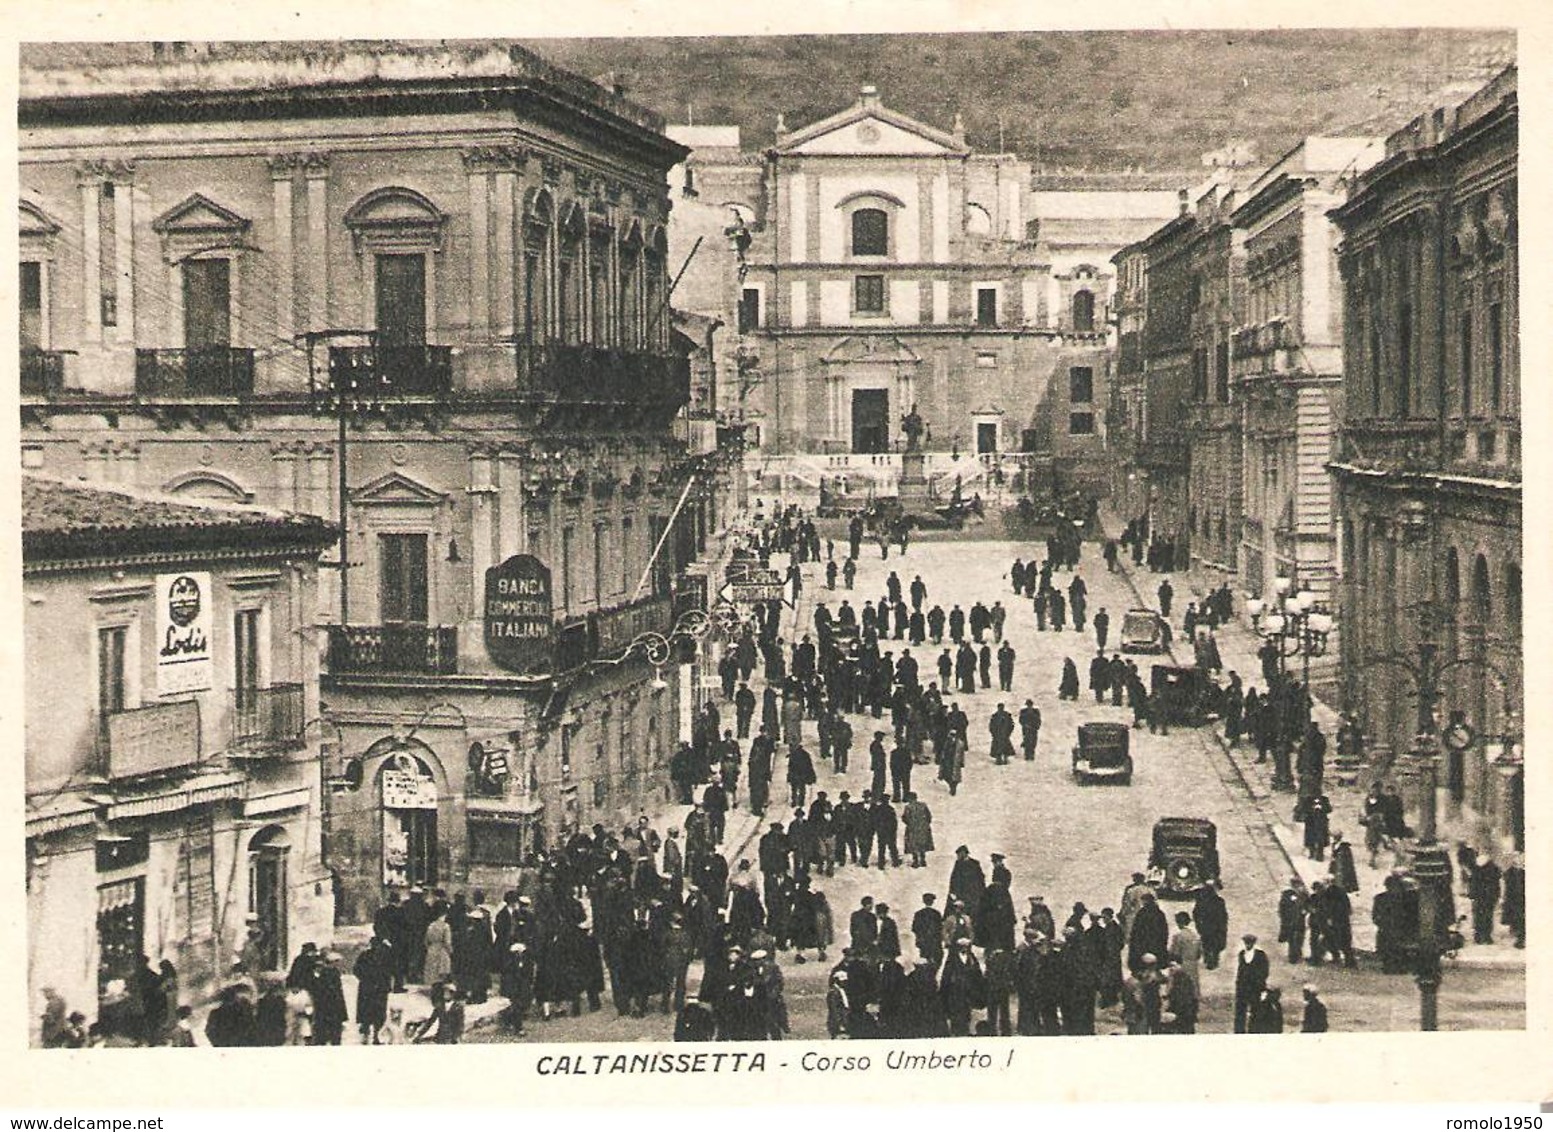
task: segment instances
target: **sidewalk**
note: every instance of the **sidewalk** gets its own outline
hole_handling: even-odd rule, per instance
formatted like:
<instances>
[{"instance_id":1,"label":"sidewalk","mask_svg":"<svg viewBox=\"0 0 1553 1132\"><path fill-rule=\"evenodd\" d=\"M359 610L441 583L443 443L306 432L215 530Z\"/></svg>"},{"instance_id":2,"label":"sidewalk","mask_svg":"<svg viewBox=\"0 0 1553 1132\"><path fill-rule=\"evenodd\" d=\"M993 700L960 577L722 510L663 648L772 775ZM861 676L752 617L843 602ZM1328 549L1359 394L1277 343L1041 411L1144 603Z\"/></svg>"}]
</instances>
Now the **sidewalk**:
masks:
<instances>
[{"instance_id":1,"label":"sidewalk","mask_svg":"<svg viewBox=\"0 0 1553 1132\"><path fill-rule=\"evenodd\" d=\"M1252 799L1269 819L1269 828L1289 866L1289 875L1298 875L1308 888L1316 880L1329 878L1330 858L1317 862L1306 855L1302 830L1292 821L1296 795L1272 790L1272 762L1257 763L1255 746L1245 743L1232 747L1217 724L1206 728L1224 753ZM1375 929L1371 919L1371 901L1393 868L1400 863L1398 853L1381 850L1374 868L1370 867L1360 820L1364 797L1372 780L1364 769L1352 785L1339 784L1329 770L1326 787L1333 807L1329 822L1332 833L1342 832L1353 848L1359 891L1353 895L1353 930L1355 951L1374 953ZM1214 633L1225 673L1238 672L1246 687L1260 685L1259 639L1238 619L1219 627ZM1454 963L1463 967L1525 968L1525 951L1513 947L1505 930L1499 930L1494 945L1467 945ZM1176 606L1203 599L1211 588L1194 570L1169 575L1177 589ZM1122 553L1119 564L1141 607L1156 608L1150 584L1146 592L1139 580L1155 576ZM1338 711L1316 697L1311 714L1332 745L1339 720ZM1167 651L1175 665L1192 665L1196 659L1178 631ZM1122 526L1103 506L1100 520L1109 537ZM1458 882L1456 902L1458 915L1471 911Z\"/></svg>"}]
</instances>

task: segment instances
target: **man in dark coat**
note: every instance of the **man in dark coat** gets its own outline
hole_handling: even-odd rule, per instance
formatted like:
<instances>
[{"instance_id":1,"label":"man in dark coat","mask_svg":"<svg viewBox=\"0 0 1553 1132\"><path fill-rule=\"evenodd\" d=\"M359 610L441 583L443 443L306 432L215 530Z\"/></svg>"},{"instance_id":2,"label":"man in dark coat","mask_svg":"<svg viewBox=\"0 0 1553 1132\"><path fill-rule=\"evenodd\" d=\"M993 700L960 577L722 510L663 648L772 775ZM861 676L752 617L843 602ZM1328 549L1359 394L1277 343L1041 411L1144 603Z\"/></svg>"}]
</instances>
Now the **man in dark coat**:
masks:
<instances>
[{"instance_id":1,"label":"man in dark coat","mask_svg":"<svg viewBox=\"0 0 1553 1132\"><path fill-rule=\"evenodd\" d=\"M387 903L376 912L373 919L373 932L387 945L393 992L401 992L405 989L408 972L408 951L405 946L403 909L398 890L389 890L387 897Z\"/></svg>"},{"instance_id":2,"label":"man in dark coat","mask_svg":"<svg viewBox=\"0 0 1553 1132\"><path fill-rule=\"evenodd\" d=\"M875 946L878 955L892 965L900 956L902 951L898 924L889 914L889 907L882 903L877 905L877 935ZM899 971L898 964L895 969Z\"/></svg>"},{"instance_id":3,"label":"man in dark coat","mask_svg":"<svg viewBox=\"0 0 1553 1132\"><path fill-rule=\"evenodd\" d=\"M920 958L930 963L935 972L943 960L943 915L934 905L936 898L934 893L925 893L922 898L923 906L917 910L910 925L917 952Z\"/></svg>"},{"instance_id":4,"label":"man in dark coat","mask_svg":"<svg viewBox=\"0 0 1553 1132\"><path fill-rule=\"evenodd\" d=\"M999 677L999 689L1005 693L1012 691L1012 686L1016 656L1015 651L1009 642L1005 640L1000 647L997 654L997 662Z\"/></svg>"},{"instance_id":5,"label":"man in dark coat","mask_svg":"<svg viewBox=\"0 0 1553 1132\"><path fill-rule=\"evenodd\" d=\"M1107 642L1110 618L1106 609L1102 607L1094 616L1092 623L1097 643L1098 650L1103 654Z\"/></svg>"},{"instance_id":6,"label":"man in dark coat","mask_svg":"<svg viewBox=\"0 0 1553 1132\"><path fill-rule=\"evenodd\" d=\"M1217 882L1211 881L1204 884L1197 894L1192 915L1202 942L1205 969L1213 970L1217 968L1220 956L1227 946L1228 922L1227 908L1218 890Z\"/></svg>"},{"instance_id":7,"label":"man in dark coat","mask_svg":"<svg viewBox=\"0 0 1553 1132\"><path fill-rule=\"evenodd\" d=\"M235 1047L252 1046L256 1044L254 1008L245 985L235 985L224 988L220 994L220 1001L207 1018L205 1032L209 1044L214 1047ZM385 964L385 980L391 980ZM386 990L383 997L386 1003Z\"/></svg>"},{"instance_id":8,"label":"man in dark coat","mask_svg":"<svg viewBox=\"0 0 1553 1132\"><path fill-rule=\"evenodd\" d=\"M1257 936L1247 933L1242 938L1242 948L1236 954L1234 1033L1247 1033L1252 1009L1256 1005L1267 986L1270 965L1267 955L1257 945Z\"/></svg>"},{"instance_id":9,"label":"man in dark coat","mask_svg":"<svg viewBox=\"0 0 1553 1132\"><path fill-rule=\"evenodd\" d=\"M1033 761L1038 743L1042 720L1041 711L1033 704L1033 700L1027 699L1025 706L1020 711L1018 719L1020 727L1022 748L1025 761Z\"/></svg>"},{"instance_id":10,"label":"man in dark coat","mask_svg":"<svg viewBox=\"0 0 1553 1132\"><path fill-rule=\"evenodd\" d=\"M897 743L889 754L889 767L891 783L891 799L896 802L903 802L906 796L911 790L911 773L914 765L910 749L903 743Z\"/></svg>"},{"instance_id":11,"label":"man in dark coat","mask_svg":"<svg viewBox=\"0 0 1553 1132\"><path fill-rule=\"evenodd\" d=\"M876 795L869 817L873 827L878 853L878 867L883 870L886 866L887 853L894 868L901 865L898 834L899 822L898 816L888 798L883 793Z\"/></svg>"},{"instance_id":12,"label":"man in dark coat","mask_svg":"<svg viewBox=\"0 0 1553 1132\"><path fill-rule=\"evenodd\" d=\"M980 907L983 891L986 885L985 877L980 862L971 857L967 846L962 845L956 849L956 860L952 868L948 886L949 897L961 900L968 911Z\"/></svg>"},{"instance_id":13,"label":"man in dark coat","mask_svg":"<svg viewBox=\"0 0 1553 1132\"><path fill-rule=\"evenodd\" d=\"M1142 971L1142 957L1147 954L1157 957L1167 954L1169 934L1168 921L1153 892L1149 891L1142 894L1142 903L1133 919L1128 944L1128 968L1135 972Z\"/></svg>"},{"instance_id":14,"label":"man in dark coat","mask_svg":"<svg viewBox=\"0 0 1553 1132\"><path fill-rule=\"evenodd\" d=\"M1493 930L1494 914L1501 895L1502 874L1499 866L1485 854L1478 854L1469 878L1469 893L1472 909L1474 940L1475 944L1488 944L1493 942Z\"/></svg>"},{"instance_id":15,"label":"man in dark coat","mask_svg":"<svg viewBox=\"0 0 1553 1132\"><path fill-rule=\"evenodd\" d=\"M365 1044L380 1044L380 1030L386 1024L388 999L393 985L392 961L386 943L375 935L368 948L358 956L354 968L357 983L356 1020Z\"/></svg>"},{"instance_id":16,"label":"man in dark coat","mask_svg":"<svg viewBox=\"0 0 1553 1132\"><path fill-rule=\"evenodd\" d=\"M1525 871L1518 859L1513 858L1504 870L1502 878L1503 892L1501 907L1501 922L1512 932L1515 948L1525 949Z\"/></svg>"},{"instance_id":17,"label":"man in dark coat","mask_svg":"<svg viewBox=\"0 0 1553 1132\"><path fill-rule=\"evenodd\" d=\"M1319 997L1318 988L1311 984L1305 984L1302 989L1304 1008L1300 1033L1328 1033L1328 1012L1326 1006Z\"/></svg>"},{"instance_id":18,"label":"man in dark coat","mask_svg":"<svg viewBox=\"0 0 1553 1132\"><path fill-rule=\"evenodd\" d=\"M313 1007L313 1030L311 1044L340 1046L344 1026L348 1020L347 1008L339 966L340 956L337 952L326 952L313 972L310 991Z\"/></svg>"},{"instance_id":19,"label":"man in dark coat","mask_svg":"<svg viewBox=\"0 0 1553 1132\"><path fill-rule=\"evenodd\" d=\"M756 696L746 683L740 682L734 695L737 735L739 739L748 739L756 705Z\"/></svg>"},{"instance_id":20,"label":"man in dark coat","mask_svg":"<svg viewBox=\"0 0 1553 1132\"><path fill-rule=\"evenodd\" d=\"M852 913L849 922L849 949L855 955L865 955L871 953L877 944L879 932L879 922L873 908L873 897L865 896L861 899L859 908Z\"/></svg>"},{"instance_id":21,"label":"man in dark coat","mask_svg":"<svg viewBox=\"0 0 1553 1132\"><path fill-rule=\"evenodd\" d=\"M1003 885L994 883L984 888L977 913L973 914L973 920L976 944L985 949L1003 948L1009 951L1013 951L1016 923L1016 916L1009 890Z\"/></svg>"},{"instance_id":22,"label":"man in dark coat","mask_svg":"<svg viewBox=\"0 0 1553 1132\"><path fill-rule=\"evenodd\" d=\"M791 806L800 807L806 805L807 789L817 780L810 753L800 744L795 742L789 751L787 763L787 779L791 793Z\"/></svg>"},{"instance_id":23,"label":"man in dark coat","mask_svg":"<svg viewBox=\"0 0 1553 1132\"><path fill-rule=\"evenodd\" d=\"M1278 907L1279 930L1278 941L1287 945L1289 963L1296 964L1302 961L1306 933L1307 897L1302 883L1298 877L1293 877L1280 895Z\"/></svg>"},{"instance_id":24,"label":"man in dark coat","mask_svg":"<svg viewBox=\"0 0 1553 1132\"><path fill-rule=\"evenodd\" d=\"M957 941L945 960L939 983L940 997L949 1022L950 1036L969 1036L971 1015L985 1000L984 976L980 965L972 951L970 941L961 939Z\"/></svg>"},{"instance_id":25,"label":"man in dark coat","mask_svg":"<svg viewBox=\"0 0 1553 1132\"><path fill-rule=\"evenodd\" d=\"M998 765L1005 765L1012 759L1014 752L1011 740L1015 724L1014 718L1006 709L1005 704L999 703L989 720L988 728L991 738L991 752L994 762Z\"/></svg>"}]
</instances>

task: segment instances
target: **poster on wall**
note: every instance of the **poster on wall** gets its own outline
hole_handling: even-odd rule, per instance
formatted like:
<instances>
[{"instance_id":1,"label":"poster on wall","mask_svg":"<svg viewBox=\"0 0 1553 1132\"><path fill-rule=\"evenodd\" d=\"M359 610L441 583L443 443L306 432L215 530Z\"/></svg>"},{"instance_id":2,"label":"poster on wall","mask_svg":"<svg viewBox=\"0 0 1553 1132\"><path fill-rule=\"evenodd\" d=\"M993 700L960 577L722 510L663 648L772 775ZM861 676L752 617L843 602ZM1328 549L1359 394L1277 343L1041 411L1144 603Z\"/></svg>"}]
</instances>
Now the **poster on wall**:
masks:
<instances>
[{"instance_id":1,"label":"poster on wall","mask_svg":"<svg viewBox=\"0 0 1553 1132\"><path fill-rule=\"evenodd\" d=\"M210 574L205 571L157 575L155 587L156 613L156 685L158 695L165 696L209 689L213 686L212 632L212 591Z\"/></svg>"}]
</instances>

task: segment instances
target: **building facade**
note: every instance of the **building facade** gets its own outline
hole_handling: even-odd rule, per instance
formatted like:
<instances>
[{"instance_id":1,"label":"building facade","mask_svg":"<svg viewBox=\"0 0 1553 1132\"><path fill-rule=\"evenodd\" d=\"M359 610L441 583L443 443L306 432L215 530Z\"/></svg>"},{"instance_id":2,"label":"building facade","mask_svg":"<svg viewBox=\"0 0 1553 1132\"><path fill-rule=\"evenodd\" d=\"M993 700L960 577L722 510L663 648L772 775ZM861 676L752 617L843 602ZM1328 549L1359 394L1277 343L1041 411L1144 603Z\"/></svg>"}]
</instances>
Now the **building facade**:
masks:
<instances>
[{"instance_id":1,"label":"building facade","mask_svg":"<svg viewBox=\"0 0 1553 1132\"><path fill-rule=\"evenodd\" d=\"M326 766L314 626L319 554L336 540L324 521L246 507L191 505L185 500L27 476L22 485L23 538L26 880L29 1003L50 986L73 1008L95 1018L98 998L118 979L133 987L142 955L174 962L185 990L198 994L227 973L251 933L250 970L284 971L301 941L331 939L335 889L323 859Z\"/></svg>"},{"instance_id":2,"label":"building facade","mask_svg":"<svg viewBox=\"0 0 1553 1132\"><path fill-rule=\"evenodd\" d=\"M1524 844L1524 775L1520 756L1522 691L1521 446L1518 318L1517 73L1512 67L1465 101L1424 113L1387 139L1384 158L1360 177L1345 203L1330 213L1342 231L1345 387L1340 447L1331 466L1337 481L1342 566L1341 611L1346 702L1366 727L1372 759L1384 765L1411 749L1420 726L1418 699L1436 706L1443 740L1442 821L1474 844Z\"/></svg>"},{"instance_id":3,"label":"building facade","mask_svg":"<svg viewBox=\"0 0 1553 1132\"><path fill-rule=\"evenodd\" d=\"M690 398L687 336L670 334L666 172L686 156L654 115L515 46L483 44L375 49L333 43L313 50L283 45L211 45L198 58L115 58L84 66L34 53L23 66L21 114L23 324L23 462L52 474L162 489L187 497L247 501L326 517L346 530L324 582L324 712L337 732L328 862L340 878L340 916L361 920L392 886L494 883L531 850L582 824L622 820L662 793L663 770L691 710L678 663L656 670L631 643L674 626L675 598L704 607L704 589L681 577L720 520L712 480L727 464L672 420Z\"/></svg>"},{"instance_id":4,"label":"building facade","mask_svg":"<svg viewBox=\"0 0 1553 1132\"><path fill-rule=\"evenodd\" d=\"M1231 221L1245 236L1244 300L1231 346L1232 385L1239 399L1243 425L1243 511L1238 575L1244 591L1257 598L1272 596L1276 577L1288 578L1315 594L1322 607L1336 608L1338 567L1334 484L1328 469L1342 404L1343 287L1337 265L1338 230L1326 214L1345 197L1347 180L1364 172L1380 157L1381 139L1310 137L1267 169L1247 190Z\"/></svg>"},{"instance_id":5,"label":"building facade","mask_svg":"<svg viewBox=\"0 0 1553 1132\"><path fill-rule=\"evenodd\" d=\"M1143 394L1142 428L1136 446L1137 475L1142 481L1143 513L1151 533L1186 541L1189 530L1188 494L1190 463L1186 422L1192 399L1191 290L1193 280L1191 249L1197 233L1197 219L1183 192L1180 215L1137 244L1136 252L1147 264L1147 285L1144 297L1142 336Z\"/></svg>"},{"instance_id":6,"label":"building facade","mask_svg":"<svg viewBox=\"0 0 1553 1132\"><path fill-rule=\"evenodd\" d=\"M1112 251L1157 223L1162 193L1080 192L1034 186L1028 165L1011 154L975 154L959 128L946 132L891 111L868 86L855 106L796 131L779 130L776 143L755 165L723 127L675 128L697 149L687 165L699 206L677 214L671 234L676 261L688 255L696 235L722 245L706 265L714 282L733 293L714 308L738 330L727 342L729 379L739 386L727 402L758 431L762 465L807 484L832 473L888 482L897 473L902 419L915 407L926 424L927 475L971 486L1007 453L1024 453L1036 463L1094 483L1103 481Z\"/></svg>"}]
</instances>

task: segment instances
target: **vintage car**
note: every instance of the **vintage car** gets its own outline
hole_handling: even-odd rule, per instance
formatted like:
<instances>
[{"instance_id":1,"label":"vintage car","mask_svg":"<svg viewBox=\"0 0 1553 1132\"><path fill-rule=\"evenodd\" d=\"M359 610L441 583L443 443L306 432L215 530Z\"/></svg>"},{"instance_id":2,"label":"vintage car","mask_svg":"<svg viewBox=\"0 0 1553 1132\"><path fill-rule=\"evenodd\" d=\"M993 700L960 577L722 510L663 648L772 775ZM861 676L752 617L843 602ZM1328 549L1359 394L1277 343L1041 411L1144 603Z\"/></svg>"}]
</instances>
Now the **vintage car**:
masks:
<instances>
[{"instance_id":1,"label":"vintage car","mask_svg":"<svg viewBox=\"0 0 1553 1132\"><path fill-rule=\"evenodd\" d=\"M1078 729L1078 741L1072 750L1072 773L1080 784L1102 781L1113 781L1127 786L1131 782L1133 763L1130 754L1130 729L1126 724L1107 722L1082 723Z\"/></svg>"},{"instance_id":2,"label":"vintage car","mask_svg":"<svg viewBox=\"0 0 1553 1132\"><path fill-rule=\"evenodd\" d=\"M1222 691L1207 670L1200 667L1182 667L1167 665L1153 665L1151 675L1150 692L1157 696L1166 722L1180 726L1199 726L1208 721L1219 717L1222 706Z\"/></svg>"},{"instance_id":3,"label":"vintage car","mask_svg":"<svg viewBox=\"0 0 1553 1132\"><path fill-rule=\"evenodd\" d=\"M1209 880L1218 881L1220 874L1215 825L1205 818L1161 818L1154 826L1147 878L1161 895L1184 896L1194 894Z\"/></svg>"},{"instance_id":4,"label":"vintage car","mask_svg":"<svg viewBox=\"0 0 1553 1132\"><path fill-rule=\"evenodd\" d=\"M1164 652L1169 642L1169 626L1155 611L1144 609L1134 609L1126 612L1123 618L1118 638L1119 646L1122 652L1156 654Z\"/></svg>"}]
</instances>

